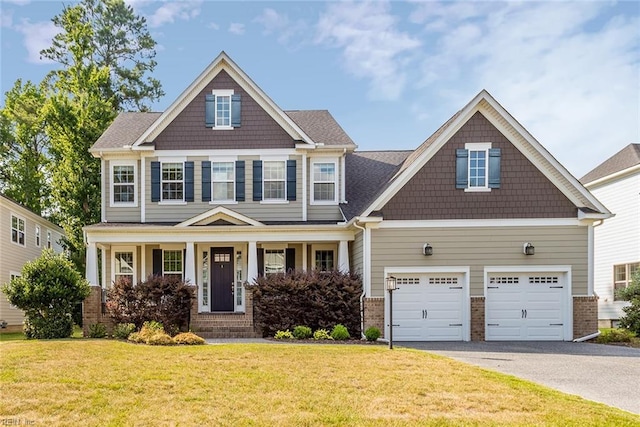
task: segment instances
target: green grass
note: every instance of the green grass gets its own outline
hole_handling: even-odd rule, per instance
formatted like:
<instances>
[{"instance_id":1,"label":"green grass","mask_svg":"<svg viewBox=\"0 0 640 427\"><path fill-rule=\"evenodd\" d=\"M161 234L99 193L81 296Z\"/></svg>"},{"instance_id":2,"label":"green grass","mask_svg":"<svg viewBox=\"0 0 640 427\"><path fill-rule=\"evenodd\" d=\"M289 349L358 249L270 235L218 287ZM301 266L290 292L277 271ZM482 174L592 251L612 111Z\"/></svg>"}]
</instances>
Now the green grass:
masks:
<instances>
[{"instance_id":1,"label":"green grass","mask_svg":"<svg viewBox=\"0 0 640 427\"><path fill-rule=\"evenodd\" d=\"M611 426L640 425L640 417L608 406L565 394L522 380L423 352L401 348L391 351L382 346L271 344L235 344L182 347L153 347L110 340L69 339L49 341L13 341L0 344L1 365L0 370L0 417L34 421L35 425L119 426L124 425L264 425L293 426L358 425L370 426L433 425L537 425Z\"/></svg>"}]
</instances>

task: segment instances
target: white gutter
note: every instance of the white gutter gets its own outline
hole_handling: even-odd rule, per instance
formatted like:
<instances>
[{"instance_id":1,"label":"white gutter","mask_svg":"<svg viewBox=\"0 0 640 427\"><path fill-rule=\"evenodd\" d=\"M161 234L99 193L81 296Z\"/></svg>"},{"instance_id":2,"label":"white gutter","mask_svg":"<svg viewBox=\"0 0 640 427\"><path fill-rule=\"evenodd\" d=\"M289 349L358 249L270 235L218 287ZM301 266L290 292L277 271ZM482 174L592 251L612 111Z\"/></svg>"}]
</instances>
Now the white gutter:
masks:
<instances>
[{"instance_id":1,"label":"white gutter","mask_svg":"<svg viewBox=\"0 0 640 427\"><path fill-rule=\"evenodd\" d=\"M582 342L598 337L601 333L598 329L598 332L592 334L579 338L574 339L573 342Z\"/></svg>"},{"instance_id":2,"label":"white gutter","mask_svg":"<svg viewBox=\"0 0 640 427\"><path fill-rule=\"evenodd\" d=\"M366 246L366 235L365 228L358 225L356 221L352 224L358 229L362 230L363 245L362 252L362 264L363 268L362 269L362 277L363 281L362 285L363 287L363 291L360 297L360 303L361 311L360 309L361 325L361 339L365 339L366 337L364 333L364 298L366 294L366 287L364 282L365 276L365 272L367 267L366 262L365 250Z\"/></svg>"}]
</instances>

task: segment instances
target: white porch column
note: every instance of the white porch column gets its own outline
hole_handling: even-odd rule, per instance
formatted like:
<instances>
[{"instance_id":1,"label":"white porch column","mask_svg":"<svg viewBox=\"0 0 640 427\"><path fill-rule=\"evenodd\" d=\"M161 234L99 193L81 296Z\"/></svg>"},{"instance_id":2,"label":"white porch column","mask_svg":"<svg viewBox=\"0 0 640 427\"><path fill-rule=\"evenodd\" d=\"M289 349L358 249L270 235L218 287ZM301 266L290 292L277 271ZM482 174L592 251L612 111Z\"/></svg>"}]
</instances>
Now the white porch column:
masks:
<instances>
[{"instance_id":1,"label":"white porch column","mask_svg":"<svg viewBox=\"0 0 640 427\"><path fill-rule=\"evenodd\" d=\"M99 284L97 274L97 248L95 243L89 243L86 249L86 279L90 285L96 286Z\"/></svg>"},{"instance_id":2,"label":"white porch column","mask_svg":"<svg viewBox=\"0 0 640 427\"><path fill-rule=\"evenodd\" d=\"M248 262L247 271L247 282L251 284L257 279L258 275L257 250L257 241L248 241L248 254L247 258Z\"/></svg>"},{"instance_id":3,"label":"white porch column","mask_svg":"<svg viewBox=\"0 0 640 427\"><path fill-rule=\"evenodd\" d=\"M186 245L185 268L185 275L184 280L192 285L196 286L195 261L195 253L194 242L187 242Z\"/></svg>"},{"instance_id":4,"label":"white porch column","mask_svg":"<svg viewBox=\"0 0 640 427\"><path fill-rule=\"evenodd\" d=\"M142 243L141 247L140 268L140 274L141 276L139 280L142 281L146 281L147 277L146 268L146 245Z\"/></svg>"},{"instance_id":5,"label":"white porch column","mask_svg":"<svg viewBox=\"0 0 640 427\"><path fill-rule=\"evenodd\" d=\"M338 267L339 271L345 273L349 272L349 262L348 245L348 241L344 240L339 241L338 254Z\"/></svg>"},{"instance_id":6,"label":"white porch column","mask_svg":"<svg viewBox=\"0 0 640 427\"><path fill-rule=\"evenodd\" d=\"M302 271L307 271L308 266L307 253L308 251L306 242L302 243Z\"/></svg>"}]
</instances>

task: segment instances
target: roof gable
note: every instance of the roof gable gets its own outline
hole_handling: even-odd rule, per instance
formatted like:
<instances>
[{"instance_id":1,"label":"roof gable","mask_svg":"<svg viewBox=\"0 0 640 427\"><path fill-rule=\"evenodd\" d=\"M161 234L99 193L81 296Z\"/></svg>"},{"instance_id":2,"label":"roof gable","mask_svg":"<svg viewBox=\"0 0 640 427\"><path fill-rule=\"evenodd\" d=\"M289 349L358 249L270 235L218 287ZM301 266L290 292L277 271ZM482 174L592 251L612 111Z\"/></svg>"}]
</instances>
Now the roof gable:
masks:
<instances>
[{"instance_id":1,"label":"roof gable","mask_svg":"<svg viewBox=\"0 0 640 427\"><path fill-rule=\"evenodd\" d=\"M609 215L609 211L574 177L523 127L484 89L441 127L419 147L415 151L415 155L409 155L398 171L389 181L383 192L362 212L362 216L367 216L383 207L451 138L457 131L473 117L475 113L480 112L494 126L548 179L579 209L586 208L591 211Z\"/></svg>"},{"instance_id":2,"label":"roof gable","mask_svg":"<svg viewBox=\"0 0 640 427\"><path fill-rule=\"evenodd\" d=\"M640 166L640 142L628 145L611 157L606 160L582 177L580 181L586 185L616 175L632 168Z\"/></svg>"},{"instance_id":3,"label":"roof gable","mask_svg":"<svg viewBox=\"0 0 640 427\"><path fill-rule=\"evenodd\" d=\"M222 206L218 206L208 211L193 217L176 225L176 227L202 226L228 224L239 226L260 226L264 224L244 215Z\"/></svg>"}]
</instances>

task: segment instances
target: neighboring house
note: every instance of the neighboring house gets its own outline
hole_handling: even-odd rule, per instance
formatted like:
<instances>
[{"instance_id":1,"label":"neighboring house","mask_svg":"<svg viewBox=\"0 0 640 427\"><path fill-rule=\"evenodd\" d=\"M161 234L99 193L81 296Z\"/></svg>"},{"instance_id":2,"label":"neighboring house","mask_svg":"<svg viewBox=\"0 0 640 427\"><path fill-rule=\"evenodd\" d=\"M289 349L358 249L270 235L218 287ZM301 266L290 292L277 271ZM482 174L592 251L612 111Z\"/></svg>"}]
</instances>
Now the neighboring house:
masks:
<instances>
[{"instance_id":1,"label":"neighboring house","mask_svg":"<svg viewBox=\"0 0 640 427\"><path fill-rule=\"evenodd\" d=\"M581 178L581 182L601 201L615 213L615 217L595 227L594 281L595 292L598 296L598 316L601 327L613 327L624 313L622 309L627 303L618 299L614 291L628 286L634 273L640 268L640 144L636 143L629 145Z\"/></svg>"},{"instance_id":2,"label":"neighboring house","mask_svg":"<svg viewBox=\"0 0 640 427\"><path fill-rule=\"evenodd\" d=\"M15 277L21 275L22 268L25 263L39 257L44 249L50 248L57 252L61 252L63 248L60 244L63 233L63 229L5 196L0 194L0 230L2 237L0 241L0 284L6 283ZM5 325L5 330L22 331L24 317L23 312L9 303L4 293L0 293L0 325Z\"/></svg>"},{"instance_id":3,"label":"neighboring house","mask_svg":"<svg viewBox=\"0 0 640 427\"><path fill-rule=\"evenodd\" d=\"M162 113L121 113L90 150L102 163L102 222L85 228L87 239L87 278L92 284L106 287L123 275L137 282L151 274L178 275L197 287L197 302L192 309L191 328L206 336L254 336L252 299L242 286L260 275L296 269L350 269L362 274L363 327L378 326L388 335L389 302L384 287L386 276L396 276L399 288L393 298L394 337L400 340L570 340L597 332L597 308L592 279L593 224L611 214L484 90L414 151L357 152L355 144L327 111L282 111L224 52ZM96 285L85 305L85 326L102 320L100 287Z\"/></svg>"}]
</instances>

